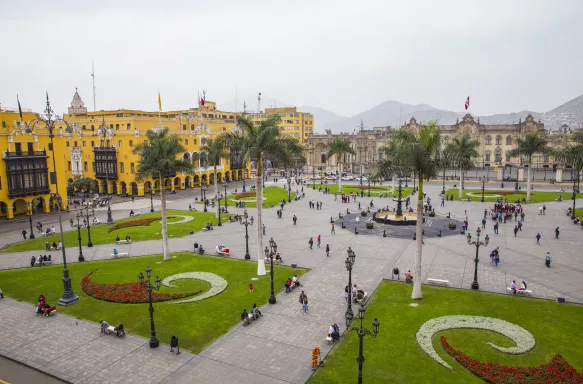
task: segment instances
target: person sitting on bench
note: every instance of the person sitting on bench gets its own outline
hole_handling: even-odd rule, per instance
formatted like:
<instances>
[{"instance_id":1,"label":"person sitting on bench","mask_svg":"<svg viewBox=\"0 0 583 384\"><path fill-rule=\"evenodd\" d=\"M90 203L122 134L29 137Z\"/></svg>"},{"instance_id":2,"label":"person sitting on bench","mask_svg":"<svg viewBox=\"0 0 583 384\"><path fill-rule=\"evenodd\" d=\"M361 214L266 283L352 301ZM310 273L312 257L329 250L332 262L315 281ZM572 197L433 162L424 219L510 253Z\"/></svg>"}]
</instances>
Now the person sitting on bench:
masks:
<instances>
[{"instance_id":1,"label":"person sitting on bench","mask_svg":"<svg viewBox=\"0 0 583 384\"><path fill-rule=\"evenodd\" d=\"M131 210L129 216L132 217L134 216L134 212L135 211Z\"/></svg>"},{"instance_id":2,"label":"person sitting on bench","mask_svg":"<svg viewBox=\"0 0 583 384\"><path fill-rule=\"evenodd\" d=\"M118 250L114 248L113 253L114 257L117 257L118 255Z\"/></svg>"},{"instance_id":3,"label":"person sitting on bench","mask_svg":"<svg viewBox=\"0 0 583 384\"><path fill-rule=\"evenodd\" d=\"M200 255L204 254L204 249L202 245L202 243L199 247L199 254L202 254Z\"/></svg>"},{"instance_id":4,"label":"person sitting on bench","mask_svg":"<svg viewBox=\"0 0 583 384\"><path fill-rule=\"evenodd\" d=\"M121 240L118 234L116 237L116 242L120 242Z\"/></svg>"},{"instance_id":5,"label":"person sitting on bench","mask_svg":"<svg viewBox=\"0 0 583 384\"><path fill-rule=\"evenodd\" d=\"M282 262L282 259L279 252L276 254L275 260L281 262Z\"/></svg>"},{"instance_id":6,"label":"person sitting on bench","mask_svg":"<svg viewBox=\"0 0 583 384\"><path fill-rule=\"evenodd\" d=\"M296 287L301 286L301 285L297 277L297 275L294 275L292 281L294 286Z\"/></svg>"},{"instance_id":7,"label":"person sitting on bench","mask_svg":"<svg viewBox=\"0 0 583 384\"><path fill-rule=\"evenodd\" d=\"M212 223L207 223L205 227L205 229L211 231L209 230L213 230L213 228Z\"/></svg>"},{"instance_id":8,"label":"person sitting on bench","mask_svg":"<svg viewBox=\"0 0 583 384\"><path fill-rule=\"evenodd\" d=\"M52 248L57 249L57 245L55 241L54 243L53 241Z\"/></svg>"},{"instance_id":9,"label":"person sitting on bench","mask_svg":"<svg viewBox=\"0 0 583 384\"><path fill-rule=\"evenodd\" d=\"M514 279L510 285L510 289L512 290L514 296L515 294L516 296L516 291L517 291Z\"/></svg>"},{"instance_id":10,"label":"person sitting on bench","mask_svg":"<svg viewBox=\"0 0 583 384\"><path fill-rule=\"evenodd\" d=\"M62 243L60 240L57 247L57 249L61 249L62 247Z\"/></svg>"},{"instance_id":11,"label":"person sitting on bench","mask_svg":"<svg viewBox=\"0 0 583 384\"><path fill-rule=\"evenodd\" d=\"M125 237L126 242L129 242L127 243L131 242L131 239L129 235L126 235L126 239Z\"/></svg>"},{"instance_id":12,"label":"person sitting on bench","mask_svg":"<svg viewBox=\"0 0 583 384\"><path fill-rule=\"evenodd\" d=\"M526 291L527 289L527 285L524 280L523 282L522 280L521 287L517 290L522 291Z\"/></svg>"},{"instance_id":13,"label":"person sitting on bench","mask_svg":"<svg viewBox=\"0 0 583 384\"><path fill-rule=\"evenodd\" d=\"M51 246L47 241L45 245L45 250L48 251L50 251L51 247Z\"/></svg>"},{"instance_id":14,"label":"person sitting on bench","mask_svg":"<svg viewBox=\"0 0 583 384\"><path fill-rule=\"evenodd\" d=\"M35 256L33 256L32 255L31 260L30 264L31 262L31 267L33 267L35 265L36 261L36 260Z\"/></svg>"},{"instance_id":15,"label":"person sitting on bench","mask_svg":"<svg viewBox=\"0 0 583 384\"><path fill-rule=\"evenodd\" d=\"M339 327L336 325L338 324L332 324L331 326L330 324L328 336L332 339L333 342L339 340L340 336L339 331Z\"/></svg>"},{"instance_id":16,"label":"person sitting on bench","mask_svg":"<svg viewBox=\"0 0 583 384\"><path fill-rule=\"evenodd\" d=\"M109 326L110 325L106 322L108 321L103 320L100 324L101 324L101 333L103 334L107 334L107 330Z\"/></svg>"},{"instance_id":17,"label":"person sitting on bench","mask_svg":"<svg viewBox=\"0 0 583 384\"><path fill-rule=\"evenodd\" d=\"M254 303L252 308L251 310L251 314L255 315L262 316L262 315L258 308L257 309L257 305Z\"/></svg>"},{"instance_id":18,"label":"person sitting on bench","mask_svg":"<svg viewBox=\"0 0 583 384\"><path fill-rule=\"evenodd\" d=\"M249 317L247 312L246 309L244 309L241 315L241 319L245 325L249 324Z\"/></svg>"}]
</instances>

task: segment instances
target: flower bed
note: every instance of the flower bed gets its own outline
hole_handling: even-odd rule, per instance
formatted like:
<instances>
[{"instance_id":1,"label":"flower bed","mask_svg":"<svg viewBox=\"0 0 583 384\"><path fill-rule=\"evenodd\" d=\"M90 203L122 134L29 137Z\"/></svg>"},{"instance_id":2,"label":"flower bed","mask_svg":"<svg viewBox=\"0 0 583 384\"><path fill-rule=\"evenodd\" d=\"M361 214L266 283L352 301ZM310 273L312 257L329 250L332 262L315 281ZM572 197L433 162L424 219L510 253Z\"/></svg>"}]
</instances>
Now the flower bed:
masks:
<instances>
[{"instance_id":1,"label":"flower bed","mask_svg":"<svg viewBox=\"0 0 583 384\"><path fill-rule=\"evenodd\" d=\"M163 285L169 287L175 287L170 283L173 281L183 279L192 279L201 280L209 283L211 285L211 289L201 295L188 299L174 302L171 304L178 304L199 301L217 295L225 290L229 283L223 278L213 273L205 272L185 272L165 278L162 282Z\"/></svg>"},{"instance_id":2,"label":"flower bed","mask_svg":"<svg viewBox=\"0 0 583 384\"><path fill-rule=\"evenodd\" d=\"M473 358L454 348L449 344L444 336L440 336L441 344L447 353L468 370L488 383L499 384L541 384L564 383L583 383L583 374L579 373L564 359L559 354L552 358L551 362L535 367L522 367L506 366L491 362L485 363Z\"/></svg>"},{"instance_id":3,"label":"flower bed","mask_svg":"<svg viewBox=\"0 0 583 384\"><path fill-rule=\"evenodd\" d=\"M246 193L241 193L237 194L234 196L236 200L237 200L248 197L256 197L256 192L244 192Z\"/></svg>"},{"instance_id":4,"label":"flower bed","mask_svg":"<svg viewBox=\"0 0 583 384\"><path fill-rule=\"evenodd\" d=\"M486 190L486 193L489 194L496 194L504 196L511 195L526 195L526 192L522 191L496 191Z\"/></svg>"},{"instance_id":5,"label":"flower bed","mask_svg":"<svg viewBox=\"0 0 583 384\"><path fill-rule=\"evenodd\" d=\"M135 220L131 220L126 222L119 223L114 225L108 229L108 233L124 228L132 227L137 226L147 226L151 223L158 220L162 220L161 219L160 217L152 217L148 218L143 218ZM169 216L168 219L174 218L174 216Z\"/></svg>"},{"instance_id":6,"label":"flower bed","mask_svg":"<svg viewBox=\"0 0 583 384\"><path fill-rule=\"evenodd\" d=\"M96 299L101 300L118 303L128 304L145 303L149 302L149 298L148 291L146 287L146 283L141 284L137 282L117 284L112 284L96 283L90 280L90 276L96 271L93 271L82 280L81 284L81 288L84 293ZM159 302L183 298L199 294L203 292L202 291L183 293L169 293L152 292L152 302Z\"/></svg>"}]
</instances>

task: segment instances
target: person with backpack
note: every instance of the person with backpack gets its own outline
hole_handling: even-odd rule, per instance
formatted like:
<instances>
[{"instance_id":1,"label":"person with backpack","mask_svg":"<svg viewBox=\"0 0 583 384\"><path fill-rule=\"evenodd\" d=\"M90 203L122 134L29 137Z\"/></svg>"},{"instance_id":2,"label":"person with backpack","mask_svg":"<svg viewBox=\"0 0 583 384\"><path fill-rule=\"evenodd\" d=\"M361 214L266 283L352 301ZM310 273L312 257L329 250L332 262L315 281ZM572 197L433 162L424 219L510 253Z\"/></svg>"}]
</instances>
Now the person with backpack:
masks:
<instances>
[{"instance_id":1,"label":"person with backpack","mask_svg":"<svg viewBox=\"0 0 583 384\"><path fill-rule=\"evenodd\" d=\"M326 253L327 257L330 256L330 248L328 243L326 246Z\"/></svg>"},{"instance_id":2,"label":"person with backpack","mask_svg":"<svg viewBox=\"0 0 583 384\"><path fill-rule=\"evenodd\" d=\"M546 255L545 260L546 258L545 263L545 264L549 269L550 267L551 261L551 257L550 252L547 252Z\"/></svg>"},{"instance_id":3,"label":"person with backpack","mask_svg":"<svg viewBox=\"0 0 583 384\"><path fill-rule=\"evenodd\" d=\"M310 249L313 249L313 242L314 244L313 238L310 238L308 242L308 243L310 247Z\"/></svg>"},{"instance_id":4,"label":"person with backpack","mask_svg":"<svg viewBox=\"0 0 583 384\"><path fill-rule=\"evenodd\" d=\"M556 227L555 232L555 238L558 239L559 239L559 233L560 235L559 227Z\"/></svg>"}]
</instances>

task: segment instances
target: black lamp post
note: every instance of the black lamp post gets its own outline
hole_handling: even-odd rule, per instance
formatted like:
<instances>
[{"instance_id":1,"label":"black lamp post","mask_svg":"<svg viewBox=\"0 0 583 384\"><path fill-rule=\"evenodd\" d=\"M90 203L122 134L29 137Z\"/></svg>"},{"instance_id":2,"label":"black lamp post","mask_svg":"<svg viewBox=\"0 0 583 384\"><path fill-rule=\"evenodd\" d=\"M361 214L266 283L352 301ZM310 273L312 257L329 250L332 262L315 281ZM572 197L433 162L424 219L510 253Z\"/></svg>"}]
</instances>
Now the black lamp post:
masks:
<instances>
[{"instance_id":1,"label":"black lamp post","mask_svg":"<svg viewBox=\"0 0 583 384\"><path fill-rule=\"evenodd\" d=\"M81 227L80 222L83 216L82 214L78 212L76 216L77 221L78 237L78 242L79 252L78 261L81 262L85 261L82 251L81 236Z\"/></svg>"},{"instance_id":2,"label":"black lamp post","mask_svg":"<svg viewBox=\"0 0 583 384\"><path fill-rule=\"evenodd\" d=\"M107 224L114 224L114 219L113 221L110 203L111 196L109 192L109 184L108 180L109 168L109 153L106 149L105 161L106 179L106 193L108 198L107 207ZM106 140L106 148L109 148L109 142L111 139L112 133L111 128L107 126L103 116L102 121L102 125L98 128L98 132L99 136L108 137L110 138Z\"/></svg>"},{"instance_id":3,"label":"black lamp post","mask_svg":"<svg viewBox=\"0 0 583 384\"><path fill-rule=\"evenodd\" d=\"M291 202L291 176L292 175L288 176L288 203Z\"/></svg>"},{"instance_id":4,"label":"black lamp post","mask_svg":"<svg viewBox=\"0 0 583 384\"><path fill-rule=\"evenodd\" d=\"M227 192L227 186L228 182L226 180L224 183L224 188L225 194L224 192L225 202L225 213L227 210L228 205Z\"/></svg>"},{"instance_id":5,"label":"black lamp post","mask_svg":"<svg viewBox=\"0 0 583 384\"><path fill-rule=\"evenodd\" d=\"M471 288L475 290L479 289L477 273L479 259L478 256L479 246L487 246L489 242L489 237L490 236L486 235L483 242L480 239L481 230L482 229L478 228L476 234L478 238L474 241L471 240L471 235L468 231L467 237L467 241L469 245L476 245L476 255L474 260L475 264L474 279L472 283Z\"/></svg>"},{"instance_id":6,"label":"black lamp post","mask_svg":"<svg viewBox=\"0 0 583 384\"><path fill-rule=\"evenodd\" d=\"M575 211L576 205L576 199L577 193L578 191L576 186L575 183L579 181L579 170L577 170L577 176L573 181L573 205L571 219L576 219ZM32 232L32 225L31 227L31 234Z\"/></svg>"},{"instance_id":7,"label":"black lamp post","mask_svg":"<svg viewBox=\"0 0 583 384\"><path fill-rule=\"evenodd\" d=\"M30 234L29 239L35 239L35 236L33 230L32 218L33 212L33 206L31 202L30 201L27 205L28 214L29 218L30 230Z\"/></svg>"},{"instance_id":8,"label":"black lamp post","mask_svg":"<svg viewBox=\"0 0 583 384\"><path fill-rule=\"evenodd\" d=\"M402 211L402 179L400 175L399 174L398 181L398 198L396 216L398 217L403 216Z\"/></svg>"},{"instance_id":9,"label":"black lamp post","mask_svg":"<svg viewBox=\"0 0 583 384\"><path fill-rule=\"evenodd\" d=\"M363 374L362 370L365 359L363 355L363 340L366 335L368 335L374 338L377 336L379 329L380 324L377 317L375 317L372 323L373 330L372 332L367 329L363 327L363 322L365 315L365 309L363 305L359 308L358 317L360 320L360 327L352 327L347 331L352 331L356 332L359 338L359 356L357 357L358 367L358 384L362 384L362 378Z\"/></svg>"},{"instance_id":10,"label":"black lamp post","mask_svg":"<svg viewBox=\"0 0 583 384\"><path fill-rule=\"evenodd\" d=\"M243 173L243 184L242 189L243 193L246 192L245 176Z\"/></svg>"},{"instance_id":11,"label":"black lamp post","mask_svg":"<svg viewBox=\"0 0 583 384\"><path fill-rule=\"evenodd\" d=\"M445 170L445 166L444 165L443 170L442 183L443 181L442 188L442 193L444 196L446 192L445 187L445 177L446 179Z\"/></svg>"},{"instance_id":12,"label":"black lamp post","mask_svg":"<svg viewBox=\"0 0 583 384\"><path fill-rule=\"evenodd\" d=\"M345 318L347 327L348 327L354 318L354 314L352 308L352 285L351 274L353 266L355 262L355 254L353 250L349 247L347 251L348 255L345 261L345 266L349 273L349 279L348 290L349 288L348 297L348 302L347 309L345 314Z\"/></svg>"},{"instance_id":13,"label":"black lamp post","mask_svg":"<svg viewBox=\"0 0 583 384\"><path fill-rule=\"evenodd\" d=\"M159 341L156 335L154 320L154 309L152 303L152 290L156 290L159 291L161 283L159 276L157 276L155 281L155 285L152 285L150 280L151 274L151 270L148 265L146 268L147 281L145 283L145 287L148 291L149 297L149 307L151 330L151 336L149 342L150 348L157 348L159 345ZM142 272L140 272L139 279L140 284L144 284L144 276Z\"/></svg>"},{"instance_id":14,"label":"black lamp post","mask_svg":"<svg viewBox=\"0 0 583 384\"><path fill-rule=\"evenodd\" d=\"M368 185L368 197L371 197L371 191L370 186L371 188L370 181L370 173L368 179L367 177Z\"/></svg>"},{"instance_id":15,"label":"black lamp post","mask_svg":"<svg viewBox=\"0 0 583 384\"><path fill-rule=\"evenodd\" d=\"M417 191L416 186L416 176L414 172L413 174L414 187L413 192L415 193Z\"/></svg>"},{"instance_id":16,"label":"black lamp post","mask_svg":"<svg viewBox=\"0 0 583 384\"><path fill-rule=\"evenodd\" d=\"M481 202L482 202L486 201L484 199L485 186L486 178L487 177L483 176L481 182L482 180L482 193Z\"/></svg>"},{"instance_id":17,"label":"black lamp post","mask_svg":"<svg viewBox=\"0 0 583 384\"><path fill-rule=\"evenodd\" d=\"M151 185L150 184L149 193L150 191L151 205L151 212L154 212L153 203L153 190Z\"/></svg>"},{"instance_id":18,"label":"black lamp post","mask_svg":"<svg viewBox=\"0 0 583 384\"><path fill-rule=\"evenodd\" d=\"M66 121L54 114L47 93L46 102L46 107L43 116L37 118L30 122L26 129L26 133L32 133L37 124L43 124L49 133L50 143L49 148L52 154L53 173L50 174L50 183L55 185L55 195L58 203L61 204L61 198L59 194L55 156L54 141L54 137L55 123L61 123L66 125L65 131L68 133L72 132L72 128ZM62 222L61 209L57 209L60 233L61 247L63 262L63 280L64 290L63 295L58 301L58 305L66 306L74 304L79 301L79 297L74 294L66 260L66 251L64 239L64 234Z\"/></svg>"},{"instance_id":19,"label":"black lamp post","mask_svg":"<svg viewBox=\"0 0 583 384\"><path fill-rule=\"evenodd\" d=\"M206 187L202 187L203 197L204 195L203 199L204 203L204 212L207 212L207 208L206 191Z\"/></svg>"},{"instance_id":20,"label":"black lamp post","mask_svg":"<svg viewBox=\"0 0 583 384\"><path fill-rule=\"evenodd\" d=\"M240 215L239 218L239 222L241 225L245 225L245 230L246 248L245 259L248 260L250 259L249 246L248 242L249 238L248 231L248 226L253 224L253 217L251 217L251 221L249 224L247 210L245 210L242 218ZM244 216L245 221L243 223L243 218Z\"/></svg>"},{"instance_id":21,"label":"black lamp post","mask_svg":"<svg viewBox=\"0 0 583 384\"><path fill-rule=\"evenodd\" d=\"M217 210L218 216L218 226L222 226L220 211L220 200L221 200L219 195L221 193L217 194L217 203L218 203L217 207L218 211Z\"/></svg>"},{"instance_id":22,"label":"black lamp post","mask_svg":"<svg viewBox=\"0 0 583 384\"><path fill-rule=\"evenodd\" d=\"M91 228L90 221L90 217L94 217L95 215L94 209L91 209L91 211L89 211L89 207L87 206L84 208L85 212L85 217L87 221L88 242L87 245L89 247L93 247L93 244L91 238L91 234L90 229Z\"/></svg>"},{"instance_id":23,"label":"black lamp post","mask_svg":"<svg viewBox=\"0 0 583 384\"><path fill-rule=\"evenodd\" d=\"M277 245L275 241L271 238L269 242L269 248L266 246L264 251L266 256L270 261L271 271L270 269L271 285L269 301L270 304L276 304L276 298L274 294L274 275L273 260L277 252Z\"/></svg>"}]
</instances>

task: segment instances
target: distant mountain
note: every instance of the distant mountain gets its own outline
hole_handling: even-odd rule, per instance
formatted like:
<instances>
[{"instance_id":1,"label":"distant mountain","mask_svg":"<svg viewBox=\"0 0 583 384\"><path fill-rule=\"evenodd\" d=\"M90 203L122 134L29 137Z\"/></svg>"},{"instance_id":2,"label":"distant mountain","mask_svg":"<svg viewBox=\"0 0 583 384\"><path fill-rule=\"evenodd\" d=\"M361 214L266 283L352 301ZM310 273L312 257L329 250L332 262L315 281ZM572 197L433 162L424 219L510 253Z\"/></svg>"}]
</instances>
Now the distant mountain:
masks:
<instances>
[{"instance_id":1,"label":"distant mountain","mask_svg":"<svg viewBox=\"0 0 583 384\"><path fill-rule=\"evenodd\" d=\"M314 115L314 124L315 132L324 133L325 126L332 123L339 123L349 118L342 116L335 113L321 108L310 106L301 106L297 108L299 112L303 112L310 113Z\"/></svg>"},{"instance_id":2,"label":"distant mountain","mask_svg":"<svg viewBox=\"0 0 583 384\"><path fill-rule=\"evenodd\" d=\"M232 100L228 102L219 104L217 108L222 111L233 111L242 112L244 104L245 103L247 112L256 112L258 105L257 95L252 95L242 98L237 99L239 100ZM289 107L294 106L283 101L268 97L262 97L260 107L263 112L265 108L276 107Z\"/></svg>"},{"instance_id":3,"label":"distant mountain","mask_svg":"<svg viewBox=\"0 0 583 384\"><path fill-rule=\"evenodd\" d=\"M543 115L542 120L545 124L555 129L557 129L566 123L571 129L574 129L583 126L583 95L582 95L563 104L556 108L555 108Z\"/></svg>"}]
</instances>

